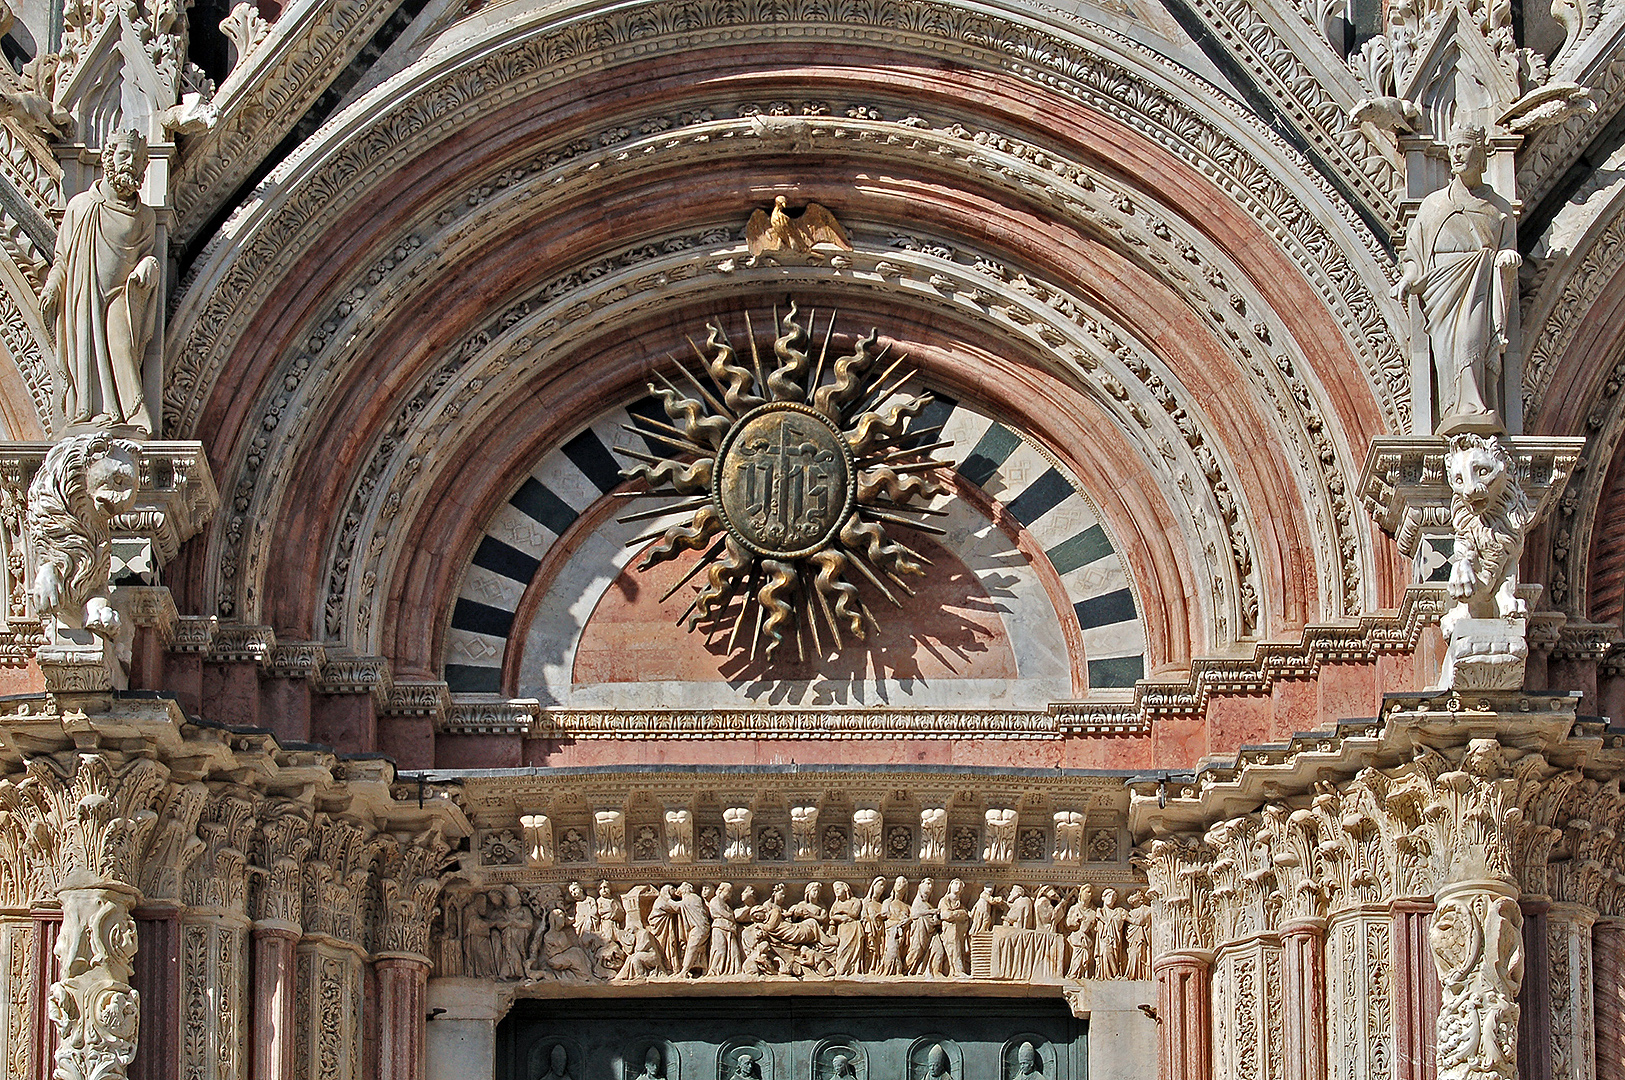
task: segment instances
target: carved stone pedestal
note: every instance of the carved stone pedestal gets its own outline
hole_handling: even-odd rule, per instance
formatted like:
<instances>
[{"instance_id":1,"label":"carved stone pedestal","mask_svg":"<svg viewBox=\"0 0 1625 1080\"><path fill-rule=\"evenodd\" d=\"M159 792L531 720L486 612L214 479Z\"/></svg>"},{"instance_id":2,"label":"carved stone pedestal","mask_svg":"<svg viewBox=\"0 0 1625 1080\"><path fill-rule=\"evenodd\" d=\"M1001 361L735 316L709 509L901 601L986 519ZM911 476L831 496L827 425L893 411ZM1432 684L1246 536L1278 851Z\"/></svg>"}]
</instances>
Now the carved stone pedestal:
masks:
<instances>
[{"instance_id":1,"label":"carved stone pedestal","mask_svg":"<svg viewBox=\"0 0 1625 1080\"><path fill-rule=\"evenodd\" d=\"M116 656L116 644L83 631L74 632L90 640L80 643L67 638L60 633L51 635L55 640L39 649L36 657L48 691L56 693L96 692L127 689L128 683L125 669Z\"/></svg>"},{"instance_id":2,"label":"carved stone pedestal","mask_svg":"<svg viewBox=\"0 0 1625 1080\"><path fill-rule=\"evenodd\" d=\"M1521 617L1501 618L1452 618L1447 615L1442 623L1448 643L1437 686L1466 692L1484 690L1515 690L1523 685L1528 654L1527 620Z\"/></svg>"}]
</instances>

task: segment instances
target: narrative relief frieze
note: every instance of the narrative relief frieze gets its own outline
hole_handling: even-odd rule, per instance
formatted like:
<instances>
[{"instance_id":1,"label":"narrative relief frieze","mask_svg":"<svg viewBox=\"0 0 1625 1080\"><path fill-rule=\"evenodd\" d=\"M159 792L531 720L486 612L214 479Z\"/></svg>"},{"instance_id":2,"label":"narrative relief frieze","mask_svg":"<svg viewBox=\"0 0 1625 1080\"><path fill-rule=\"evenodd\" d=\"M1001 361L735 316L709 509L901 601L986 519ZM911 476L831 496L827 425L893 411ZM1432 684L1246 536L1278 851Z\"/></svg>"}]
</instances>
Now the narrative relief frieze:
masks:
<instances>
[{"instance_id":1,"label":"narrative relief frieze","mask_svg":"<svg viewBox=\"0 0 1625 1080\"><path fill-rule=\"evenodd\" d=\"M441 903L443 922L437 975L537 982L622 982L655 979L794 978L986 979L1044 983L1072 979L1149 979L1151 906L1144 889L1010 885L1000 896L991 883L972 896L973 882L876 877L861 894L844 881L735 887L731 882L614 886L604 880L591 892L580 883L475 886L449 890Z\"/></svg>"}]
</instances>

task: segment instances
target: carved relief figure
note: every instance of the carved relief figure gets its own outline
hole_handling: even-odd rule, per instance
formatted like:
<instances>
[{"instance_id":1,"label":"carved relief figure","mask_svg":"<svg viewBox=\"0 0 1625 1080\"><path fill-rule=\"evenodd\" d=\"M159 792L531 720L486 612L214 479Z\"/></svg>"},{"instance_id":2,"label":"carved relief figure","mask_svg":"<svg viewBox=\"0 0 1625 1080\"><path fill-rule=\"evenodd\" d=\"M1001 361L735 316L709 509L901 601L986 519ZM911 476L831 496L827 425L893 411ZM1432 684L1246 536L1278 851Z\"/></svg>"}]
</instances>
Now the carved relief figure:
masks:
<instances>
[{"instance_id":1,"label":"carved relief figure","mask_svg":"<svg viewBox=\"0 0 1625 1080\"><path fill-rule=\"evenodd\" d=\"M755 1056L747 1051L739 1051L733 1058L733 1066L729 1080L761 1080L760 1073Z\"/></svg>"},{"instance_id":2,"label":"carved relief figure","mask_svg":"<svg viewBox=\"0 0 1625 1080\"><path fill-rule=\"evenodd\" d=\"M160 267L154 253L155 213L138 198L148 159L146 140L135 131L113 134L102 150L103 177L68 202L59 234L57 254L41 295L42 315L57 356L63 414L69 424L89 422L131 426L150 433L152 428L142 382L143 359L157 322Z\"/></svg>"},{"instance_id":3,"label":"carved relief figure","mask_svg":"<svg viewBox=\"0 0 1625 1080\"><path fill-rule=\"evenodd\" d=\"M924 877L918 885L910 910L911 921L907 957L907 972L912 975L939 975L943 973L945 964L939 932L940 922L936 905L932 896L935 884L933 879Z\"/></svg>"},{"instance_id":4,"label":"carved relief figure","mask_svg":"<svg viewBox=\"0 0 1625 1080\"><path fill-rule=\"evenodd\" d=\"M1400 278L1395 291L1400 298L1413 293L1419 297L1438 387L1439 421L1435 431L1445 435L1467 430L1491 432L1501 429L1500 418L1494 412L1501 375L1509 309L1516 292L1516 277L1521 258L1516 247L1516 220L1509 205L1482 180L1487 161L1487 141L1483 127L1458 122L1448 134L1452 182L1424 199L1407 230Z\"/></svg>"},{"instance_id":5,"label":"carved relief figure","mask_svg":"<svg viewBox=\"0 0 1625 1080\"><path fill-rule=\"evenodd\" d=\"M886 882L884 877L878 876L872 880L870 888L862 901L864 945L864 954L861 969L866 973L878 972L885 953L886 929Z\"/></svg>"},{"instance_id":6,"label":"carved relief figure","mask_svg":"<svg viewBox=\"0 0 1625 1080\"><path fill-rule=\"evenodd\" d=\"M87 629L107 637L117 636L120 619L109 603L112 519L133 505L136 479L135 445L97 432L68 437L51 448L29 486L27 524L36 562L32 587L37 613L69 627Z\"/></svg>"},{"instance_id":7,"label":"carved relief figure","mask_svg":"<svg viewBox=\"0 0 1625 1080\"><path fill-rule=\"evenodd\" d=\"M1022 1041L1017 1050L1015 1076L1016 1080L1041 1080L1043 1073L1037 1049L1031 1041Z\"/></svg>"},{"instance_id":8,"label":"carved relief figure","mask_svg":"<svg viewBox=\"0 0 1625 1080\"><path fill-rule=\"evenodd\" d=\"M938 906L939 939L946 966L946 973L949 977L962 978L967 975L967 948L970 914L963 904L962 895L965 882L955 877L950 882Z\"/></svg>"},{"instance_id":9,"label":"carved relief figure","mask_svg":"<svg viewBox=\"0 0 1625 1080\"><path fill-rule=\"evenodd\" d=\"M894 880L891 894L886 903L885 914L885 939L881 958L877 973L884 975L898 975L906 973L906 958L911 911L906 899L907 879L900 876Z\"/></svg>"},{"instance_id":10,"label":"carved relief figure","mask_svg":"<svg viewBox=\"0 0 1625 1080\"><path fill-rule=\"evenodd\" d=\"M568 1061L568 1054L563 1044L555 1043L550 1050L548 1071L540 1076L539 1080L571 1080L567 1069Z\"/></svg>"},{"instance_id":11,"label":"carved relief figure","mask_svg":"<svg viewBox=\"0 0 1625 1080\"><path fill-rule=\"evenodd\" d=\"M1127 911L1118 905L1118 891L1109 887L1102 890L1097 939L1097 977L1105 979L1123 978L1126 961L1126 933L1128 917Z\"/></svg>"},{"instance_id":12,"label":"carved relief figure","mask_svg":"<svg viewBox=\"0 0 1625 1080\"><path fill-rule=\"evenodd\" d=\"M732 906L732 885L728 882L721 882L707 906L710 919L710 944L708 974L714 976L738 974L742 970L744 956L741 948L739 924Z\"/></svg>"},{"instance_id":13,"label":"carved relief figure","mask_svg":"<svg viewBox=\"0 0 1625 1080\"><path fill-rule=\"evenodd\" d=\"M650 1044L643 1055L642 1071L631 1080L664 1080L664 1073L662 1061L663 1057L661 1049L657 1044Z\"/></svg>"},{"instance_id":14,"label":"carved relief figure","mask_svg":"<svg viewBox=\"0 0 1625 1080\"><path fill-rule=\"evenodd\" d=\"M696 976L705 974L707 953L710 935L710 920L706 902L694 889L690 882L682 882L677 891L678 912L684 936L684 943L680 972L685 975Z\"/></svg>"},{"instance_id":15,"label":"carved relief figure","mask_svg":"<svg viewBox=\"0 0 1625 1080\"><path fill-rule=\"evenodd\" d=\"M928 1051L925 1068L923 1072L925 1080L952 1080L951 1068L948 1055L944 1047L940 1044L933 1044Z\"/></svg>"},{"instance_id":16,"label":"carved relief figure","mask_svg":"<svg viewBox=\"0 0 1625 1080\"><path fill-rule=\"evenodd\" d=\"M1151 978L1151 930L1152 908L1143 890L1136 890L1127 898L1128 910L1126 926L1126 961L1123 974L1126 979L1143 980Z\"/></svg>"},{"instance_id":17,"label":"carved relief figure","mask_svg":"<svg viewBox=\"0 0 1625 1080\"><path fill-rule=\"evenodd\" d=\"M986 885L982 889L977 901L972 909L969 930L970 934L981 934L990 933L994 926L998 924L1003 901L995 895L993 885Z\"/></svg>"},{"instance_id":18,"label":"carved relief figure","mask_svg":"<svg viewBox=\"0 0 1625 1080\"><path fill-rule=\"evenodd\" d=\"M536 925L536 916L523 901L517 888L511 884L498 893L493 891L493 907L496 930L496 953L499 972L503 977L518 978L524 973L529 944ZM502 905L495 905L498 897Z\"/></svg>"},{"instance_id":19,"label":"carved relief figure","mask_svg":"<svg viewBox=\"0 0 1625 1080\"><path fill-rule=\"evenodd\" d=\"M853 896L847 881L836 881L833 886L834 900L830 908L830 920L836 936L834 968L836 976L850 976L859 974L863 969L864 943L864 901Z\"/></svg>"},{"instance_id":20,"label":"carved relief figure","mask_svg":"<svg viewBox=\"0 0 1625 1080\"><path fill-rule=\"evenodd\" d=\"M1095 961L1099 914L1093 905L1093 888L1086 884L1079 888L1075 902L1067 913L1068 941L1071 951L1071 956L1067 973L1069 979L1093 979L1096 973Z\"/></svg>"}]
</instances>

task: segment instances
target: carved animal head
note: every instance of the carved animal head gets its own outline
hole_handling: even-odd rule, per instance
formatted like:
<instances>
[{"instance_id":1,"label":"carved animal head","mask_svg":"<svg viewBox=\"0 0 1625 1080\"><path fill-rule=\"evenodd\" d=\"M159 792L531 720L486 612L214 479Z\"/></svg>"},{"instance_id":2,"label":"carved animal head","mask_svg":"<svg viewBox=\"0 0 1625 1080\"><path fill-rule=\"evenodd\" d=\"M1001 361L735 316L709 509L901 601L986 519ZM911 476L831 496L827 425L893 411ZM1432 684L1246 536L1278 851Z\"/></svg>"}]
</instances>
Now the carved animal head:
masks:
<instances>
[{"instance_id":1,"label":"carved animal head","mask_svg":"<svg viewBox=\"0 0 1625 1080\"><path fill-rule=\"evenodd\" d=\"M1469 434L1455 437L1446 456L1446 473L1453 495L1478 513L1501 502L1509 487L1516 484L1516 468L1505 443L1497 438Z\"/></svg>"},{"instance_id":2,"label":"carved animal head","mask_svg":"<svg viewBox=\"0 0 1625 1080\"><path fill-rule=\"evenodd\" d=\"M99 432L68 437L50 449L29 487L27 524L36 559L36 600L41 615L80 616L88 599L106 589L110 572L111 519L130 508L135 496L137 446ZM45 576L57 583L49 598L39 585Z\"/></svg>"}]
</instances>

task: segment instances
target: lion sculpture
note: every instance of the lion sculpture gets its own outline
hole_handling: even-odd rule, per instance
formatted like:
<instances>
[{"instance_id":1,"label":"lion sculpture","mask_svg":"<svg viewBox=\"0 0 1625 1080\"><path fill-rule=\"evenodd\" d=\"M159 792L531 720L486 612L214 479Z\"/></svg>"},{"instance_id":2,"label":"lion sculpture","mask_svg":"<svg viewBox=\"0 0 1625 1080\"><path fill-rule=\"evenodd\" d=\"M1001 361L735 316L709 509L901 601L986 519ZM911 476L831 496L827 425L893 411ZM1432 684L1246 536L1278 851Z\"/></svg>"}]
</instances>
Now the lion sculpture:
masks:
<instances>
[{"instance_id":1,"label":"lion sculpture","mask_svg":"<svg viewBox=\"0 0 1625 1080\"><path fill-rule=\"evenodd\" d=\"M130 508L135 498L137 445L99 432L69 437L51 448L33 479L28 492L27 525L36 567L31 592L40 618L55 618L62 627L86 629L108 638L117 636L120 618L109 602L112 519Z\"/></svg>"},{"instance_id":2,"label":"lion sculpture","mask_svg":"<svg viewBox=\"0 0 1625 1080\"><path fill-rule=\"evenodd\" d=\"M1526 604L1516 596L1517 570L1526 532L1533 522L1534 510L1517 480L1516 466L1504 441L1470 434L1454 437L1446 457L1446 470L1452 493L1451 519L1456 543L1448 586L1450 596L1466 608L1467 618L1511 617L1526 614Z\"/></svg>"}]
</instances>

